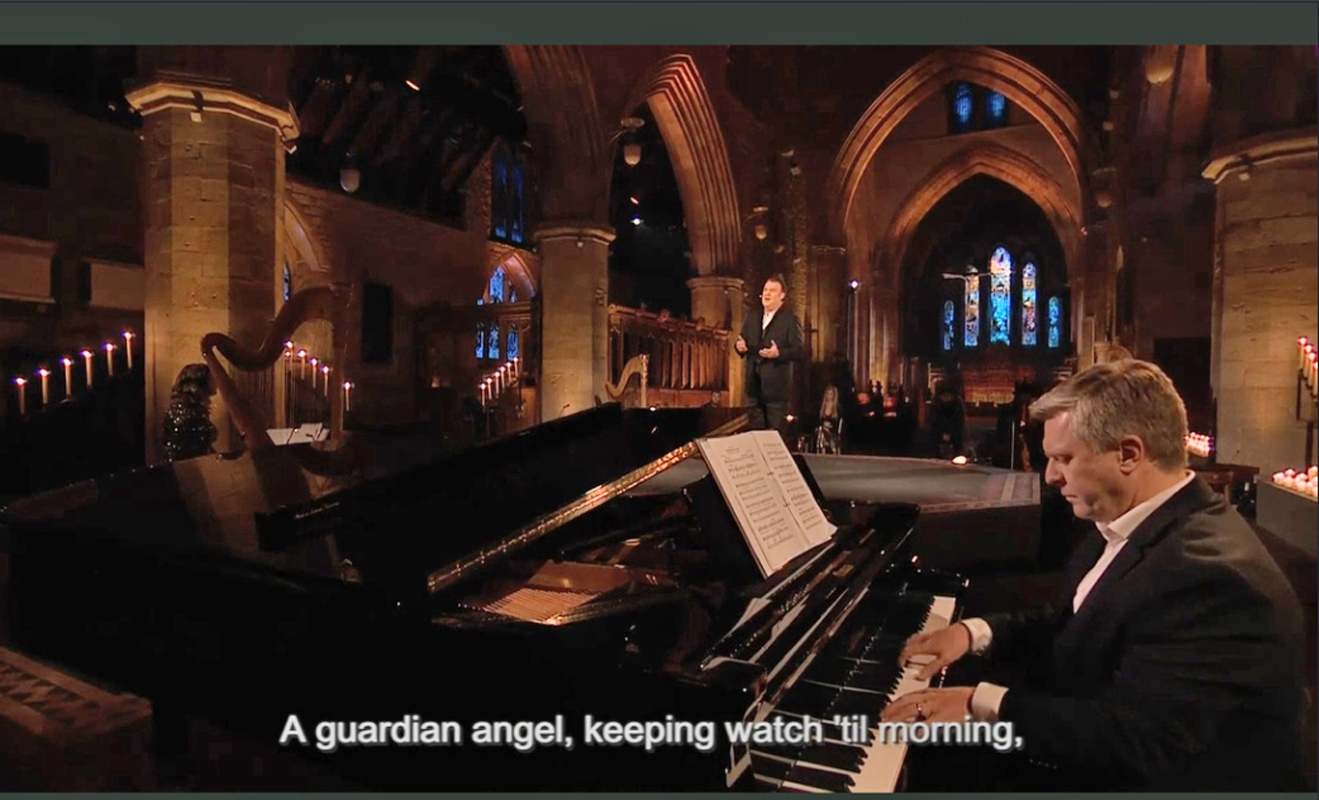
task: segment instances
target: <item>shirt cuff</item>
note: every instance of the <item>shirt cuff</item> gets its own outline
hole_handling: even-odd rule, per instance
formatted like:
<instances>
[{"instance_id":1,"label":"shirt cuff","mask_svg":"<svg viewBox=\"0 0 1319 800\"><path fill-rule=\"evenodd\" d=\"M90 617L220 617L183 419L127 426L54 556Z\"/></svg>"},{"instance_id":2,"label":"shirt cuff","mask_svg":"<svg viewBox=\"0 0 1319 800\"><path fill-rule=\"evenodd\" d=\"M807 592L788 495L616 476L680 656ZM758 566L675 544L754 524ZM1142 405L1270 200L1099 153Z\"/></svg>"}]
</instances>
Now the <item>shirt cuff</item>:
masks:
<instances>
[{"instance_id":1,"label":"shirt cuff","mask_svg":"<svg viewBox=\"0 0 1319 800\"><path fill-rule=\"evenodd\" d=\"M961 620L961 624L967 627L971 634L972 641L971 646L971 653L978 655L983 654L990 646L993 636L992 630L987 622L980 618L970 618Z\"/></svg>"},{"instance_id":2,"label":"shirt cuff","mask_svg":"<svg viewBox=\"0 0 1319 800\"><path fill-rule=\"evenodd\" d=\"M980 722L997 722L999 718L999 711L1002 701L1008 690L1006 687L981 681L977 686L971 699L971 712L974 720Z\"/></svg>"}]
</instances>

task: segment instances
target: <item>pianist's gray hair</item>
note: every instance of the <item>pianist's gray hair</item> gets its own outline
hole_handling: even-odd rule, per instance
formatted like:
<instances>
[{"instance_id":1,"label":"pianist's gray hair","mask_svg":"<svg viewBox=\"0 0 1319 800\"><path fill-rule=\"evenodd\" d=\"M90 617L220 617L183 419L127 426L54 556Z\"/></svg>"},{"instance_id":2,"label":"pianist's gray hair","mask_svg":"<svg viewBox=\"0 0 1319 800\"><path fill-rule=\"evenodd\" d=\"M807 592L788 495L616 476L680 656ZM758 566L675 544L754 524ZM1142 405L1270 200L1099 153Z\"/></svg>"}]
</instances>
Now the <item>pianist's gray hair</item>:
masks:
<instances>
[{"instance_id":1,"label":"pianist's gray hair","mask_svg":"<svg viewBox=\"0 0 1319 800\"><path fill-rule=\"evenodd\" d=\"M1095 365L1068 379L1035 401L1029 408L1032 419L1046 421L1065 412L1071 412L1076 436L1097 453L1117 450L1124 436L1139 436L1153 462L1164 470L1173 471L1186 467L1185 439L1188 427L1185 405L1169 377L1156 364L1134 359L1122 359Z\"/></svg>"}]
</instances>

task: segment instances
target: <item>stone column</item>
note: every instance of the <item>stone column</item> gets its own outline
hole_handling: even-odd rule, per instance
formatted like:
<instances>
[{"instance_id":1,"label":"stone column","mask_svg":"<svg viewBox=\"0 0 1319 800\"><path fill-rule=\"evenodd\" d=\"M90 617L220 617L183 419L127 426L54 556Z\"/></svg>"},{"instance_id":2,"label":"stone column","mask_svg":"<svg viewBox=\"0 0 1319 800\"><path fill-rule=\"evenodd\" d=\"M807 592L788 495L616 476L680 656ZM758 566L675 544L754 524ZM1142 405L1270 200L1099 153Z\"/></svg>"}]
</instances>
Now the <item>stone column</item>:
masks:
<instances>
[{"instance_id":1,"label":"stone column","mask_svg":"<svg viewBox=\"0 0 1319 800\"><path fill-rule=\"evenodd\" d=\"M819 361L830 361L837 355L845 354L846 319L845 298L847 290L845 278L846 268L846 250L842 247L827 245L814 245L811 253L814 266L813 302L810 307L814 312L810 323L817 331L813 357Z\"/></svg>"},{"instance_id":2,"label":"stone column","mask_svg":"<svg viewBox=\"0 0 1319 800\"><path fill-rule=\"evenodd\" d=\"M541 225L536 232L541 258L541 421L548 421L593 407L596 396L604 399L604 383L608 376L608 246L615 236L612 229L602 225L551 221Z\"/></svg>"},{"instance_id":3,"label":"stone column","mask_svg":"<svg viewBox=\"0 0 1319 800\"><path fill-rule=\"evenodd\" d=\"M288 110L266 104L246 94L205 82L165 77L128 93L128 100L143 117L143 145L146 291L144 348L145 352L147 458L150 463L162 459L161 428L174 380L184 365L201 362L200 341L204 333L225 332L249 347L260 344L275 313L277 263L282 249L285 145L298 137L296 117ZM237 449L242 444L218 395L211 406L219 436L215 446L218 451ZM274 417L271 397L255 404L268 420Z\"/></svg>"},{"instance_id":4,"label":"stone column","mask_svg":"<svg viewBox=\"0 0 1319 800\"><path fill-rule=\"evenodd\" d=\"M687 285L691 292L692 319L703 320L710 326L731 331L727 374L729 405L737 406L743 404L743 360L730 350L740 331L744 319L743 298L743 279L715 275L688 279Z\"/></svg>"},{"instance_id":5,"label":"stone column","mask_svg":"<svg viewBox=\"0 0 1319 800\"><path fill-rule=\"evenodd\" d=\"M898 290L882 286L875 286L870 293L872 309L872 324L871 365L868 380L884 382L886 388L893 382L905 384L906 378L899 359L897 336L901 317L898 307L899 295Z\"/></svg>"},{"instance_id":6,"label":"stone column","mask_svg":"<svg viewBox=\"0 0 1319 800\"><path fill-rule=\"evenodd\" d=\"M1304 466L1304 425L1295 418L1295 390L1298 336L1317 338L1315 297L1319 290L1319 258L1317 254L1316 185L1318 181L1317 137L1312 129L1250 138L1217 153L1203 174L1216 184L1217 199L1212 330L1211 377L1217 408L1215 444L1220 462L1258 466L1264 476L1283 468Z\"/></svg>"}]
</instances>

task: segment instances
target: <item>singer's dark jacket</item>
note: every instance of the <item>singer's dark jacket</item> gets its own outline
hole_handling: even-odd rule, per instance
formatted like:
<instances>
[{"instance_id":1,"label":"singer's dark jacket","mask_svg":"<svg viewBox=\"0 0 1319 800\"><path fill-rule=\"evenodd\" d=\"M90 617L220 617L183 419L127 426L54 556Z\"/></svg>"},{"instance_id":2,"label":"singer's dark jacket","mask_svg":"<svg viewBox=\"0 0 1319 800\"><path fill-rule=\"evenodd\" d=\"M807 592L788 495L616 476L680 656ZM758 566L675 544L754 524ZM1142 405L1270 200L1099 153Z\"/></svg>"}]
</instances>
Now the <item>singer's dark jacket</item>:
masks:
<instances>
[{"instance_id":1,"label":"singer's dark jacket","mask_svg":"<svg viewBox=\"0 0 1319 800\"><path fill-rule=\"evenodd\" d=\"M1009 688L1000 707L1000 720L1014 722L1014 733L1023 738L1026 754L1054 764L1085 789L1303 789L1297 738L1298 719L1304 705L1299 668L1303 638L1299 605L1283 574L1244 519L1198 476L1138 527L1074 615L1071 602L1077 586L1100 556L1105 544L1097 532L1083 542L1064 573L1060 596L1051 608L1034 613L985 617L993 632L989 658L1026 659L1034 665L1029 686Z\"/></svg>"},{"instance_id":2,"label":"singer's dark jacket","mask_svg":"<svg viewBox=\"0 0 1319 800\"><path fill-rule=\"evenodd\" d=\"M785 402L790 399L792 372L792 364L802 358L804 337L800 325L789 308L784 304L775 314L767 328L762 331L763 308L748 315L743 324L741 334L747 345L747 351L743 356L746 362L744 373L744 385L747 402ZM780 356L775 359L761 359L758 354L759 350L768 346L771 341L776 342Z\"/></svg>"}]
</instances>

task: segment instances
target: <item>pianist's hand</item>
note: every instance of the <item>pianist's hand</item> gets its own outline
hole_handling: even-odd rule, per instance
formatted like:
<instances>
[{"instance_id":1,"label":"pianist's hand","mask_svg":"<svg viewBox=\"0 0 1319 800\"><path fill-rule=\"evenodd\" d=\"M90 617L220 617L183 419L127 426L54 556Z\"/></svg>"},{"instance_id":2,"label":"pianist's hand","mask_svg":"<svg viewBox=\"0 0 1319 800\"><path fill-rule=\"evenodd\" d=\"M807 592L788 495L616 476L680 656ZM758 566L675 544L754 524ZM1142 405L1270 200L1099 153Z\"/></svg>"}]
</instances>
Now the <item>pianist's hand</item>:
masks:
<instances>
[{"instance_id":1,"label":"pianist's hand","mask_svg":"<svg viewBox=\"0 0 1319 800\"><path fill-rule=\"evenodd\" d=\"M959 623L933 631L929 631L917 634L908 639L899 656L899 665L905 667L912 658L935 656L917 675L922 680L928 680L946 666L958 660L970 650L972 643L972 636L969 628Z\"/></svg>"},{"instance_id":2,"label":"pianist's hand","mask_svg":"<svg viewBox=\"0 0 1319 800\"><path fill-rule=\"evenodd\" d=\"M939 722L963 722L967 715L971 715L971 700L974 693L974 687L952 687L954 688L926 689L912 692L895 699L884 708L880 716L882 722L914 722L918 721Z\"/></svg>"}]
</instances>

